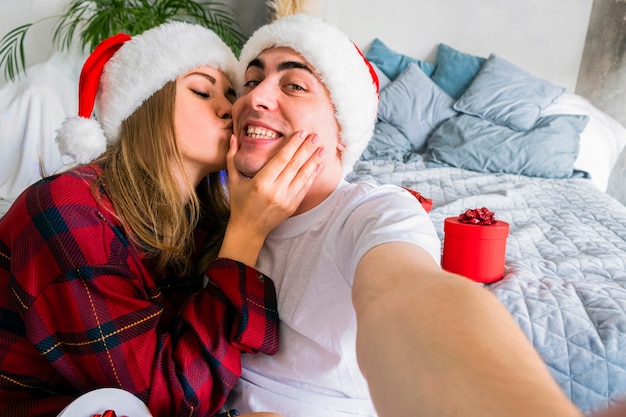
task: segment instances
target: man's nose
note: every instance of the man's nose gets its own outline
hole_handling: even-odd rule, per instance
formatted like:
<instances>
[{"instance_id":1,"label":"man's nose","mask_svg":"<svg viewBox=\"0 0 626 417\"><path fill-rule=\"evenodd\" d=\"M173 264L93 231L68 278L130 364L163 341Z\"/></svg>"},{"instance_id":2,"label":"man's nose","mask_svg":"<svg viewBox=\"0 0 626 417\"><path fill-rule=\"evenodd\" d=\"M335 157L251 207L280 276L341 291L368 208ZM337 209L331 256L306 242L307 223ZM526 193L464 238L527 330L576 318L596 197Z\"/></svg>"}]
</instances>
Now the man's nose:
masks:
<instances>
[{"instance_id":1,"label":"man's nose","mask_svg":"<svg viewBox=\"0 0 626 417\"><path fill-rule=\"evenodd\" d=\"M263 80L248 93L248 98L252 107L255 109L264 110L275 110L277 103L277 97L278 87L267 80Z\"/></svg>"}]
</instances>

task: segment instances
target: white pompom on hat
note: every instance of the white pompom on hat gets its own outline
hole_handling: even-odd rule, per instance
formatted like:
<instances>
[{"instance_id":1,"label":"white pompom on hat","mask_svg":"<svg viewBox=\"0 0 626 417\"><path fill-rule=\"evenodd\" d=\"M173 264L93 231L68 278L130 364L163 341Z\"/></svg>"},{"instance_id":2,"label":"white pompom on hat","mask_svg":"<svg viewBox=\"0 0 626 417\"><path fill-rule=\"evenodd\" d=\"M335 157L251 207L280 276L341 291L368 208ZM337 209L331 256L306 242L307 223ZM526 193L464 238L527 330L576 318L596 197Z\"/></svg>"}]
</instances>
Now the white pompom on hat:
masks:
<instances>
[{"instance_id":1,"label":"white pompom on hat","mask_svg":"<svg viewBox=\"0 0 626 417\"><path fill-rule=\"evenodd\" d=\"M81 72L78 89L78 116L67 118L57 132L56 140L62 154L71 156L77 163L86 163L96 158L105 151L107 145L116 143L119 139L119 130L122 122L127 118L147 99L168 82L197 67L208 65L223 72L233 81L237 68L237 59L229 47L212 31L200 25L183 22L167 22L133 37L123 34L117 34L101 42L86 60ZM91 118L95 107L96 118Z\"/></svg>"},{"instance_id":2,"label":"white pompom on hat","mask_svg":"<svg viewBox=\"0 0 626 417\"><path fill-rule=\"evenodd\" d=\"M243 83L242 77L249 63L256 58L266 49L273 47L288 47L300 54L313 67L328 90L335 108L335 117L341 128L341 141L346 146L342 155L342 167L344 176L349 173L372 137L376 120L379 98L378 94L379 84L375 71L355 44L341 30L318 17L304 14L295 14L284 17L262 27L253 33L242 49L239 61L239 79L237 84L241 87Z\"/></svg>"}]
</instances>

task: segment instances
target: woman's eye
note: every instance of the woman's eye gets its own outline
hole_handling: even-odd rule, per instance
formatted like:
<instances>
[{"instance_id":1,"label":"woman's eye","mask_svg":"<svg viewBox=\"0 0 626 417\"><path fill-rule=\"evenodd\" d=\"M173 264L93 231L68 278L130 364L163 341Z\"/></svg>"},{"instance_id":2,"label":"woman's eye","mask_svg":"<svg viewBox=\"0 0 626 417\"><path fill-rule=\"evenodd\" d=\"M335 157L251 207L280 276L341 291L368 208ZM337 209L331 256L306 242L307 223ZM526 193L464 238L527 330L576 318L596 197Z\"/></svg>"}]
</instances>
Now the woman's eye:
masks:
<instances>
[{"instance_id":1,"label":"woman's eye","mask_svg":"<svg viewBox=\"0 0 626 417\"><path fill-rule=\"evenodd\" d=\"M191 89L192 92L198 96L202 98L209 98L210 96L210 94L209 93L205 93L194 89Z\"/></svg>"},{"instance_id":2,"label":"woman's eye","mask_svg":"<svg viewBox=\"0 0 626 417\"><path fill-rule=\"evenodd\" d=\"M245 82L244 87L250 88L255 87L260 83L259 81L255 80L252 80Z\"/></svg>"}]
</instances>

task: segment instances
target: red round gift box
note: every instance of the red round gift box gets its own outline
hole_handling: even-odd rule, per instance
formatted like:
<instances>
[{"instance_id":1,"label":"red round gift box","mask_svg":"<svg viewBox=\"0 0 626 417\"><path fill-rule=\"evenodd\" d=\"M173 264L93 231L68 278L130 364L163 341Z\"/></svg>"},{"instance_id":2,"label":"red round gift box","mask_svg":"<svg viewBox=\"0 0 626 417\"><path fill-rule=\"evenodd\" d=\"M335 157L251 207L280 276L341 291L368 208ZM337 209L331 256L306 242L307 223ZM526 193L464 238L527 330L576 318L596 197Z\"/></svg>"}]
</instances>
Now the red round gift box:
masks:
<instances>
[{"instance_id":1,"label":"red round gift box","mask_svg":"<svg viewBox=\"0 0 626 417\"><path fill-rule=\"evenodd\" d=\"M509 224L499 220L490 225L481 225L462 223L458 217L449 217L444 220L444 236L442 260L442 268L447 271L462 275L480 283L491 283L499 280L503 277L506 246L506 242L509 232Z\"/></svg>"}]
</instances>

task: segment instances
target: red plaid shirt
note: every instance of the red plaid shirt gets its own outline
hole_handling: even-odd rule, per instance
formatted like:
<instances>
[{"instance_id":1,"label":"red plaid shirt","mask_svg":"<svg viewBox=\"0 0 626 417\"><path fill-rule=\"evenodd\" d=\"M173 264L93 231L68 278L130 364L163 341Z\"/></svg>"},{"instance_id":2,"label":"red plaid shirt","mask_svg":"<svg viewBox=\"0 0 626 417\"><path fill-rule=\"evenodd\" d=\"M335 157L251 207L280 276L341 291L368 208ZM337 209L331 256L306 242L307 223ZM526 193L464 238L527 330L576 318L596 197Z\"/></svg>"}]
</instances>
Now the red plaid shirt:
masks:
<instances>
[{"instance_id":1,"label":"red plaid shirt","mask_svg":"<svg viewBox=\"0 0 626 417\"><path fill-rule=\"evenodd\" d=\"M81 394L99 387L118 387L133 393L146 403L154 416L211 416L220 408L240 376L242 351L274 354L278 348L278 321L274 286L269 278L240 263L225 259L215 260L207 272L211 282L203 289L202 278L170 280L163 274L156 277L145 254L131 247L115 216L111 215L112 205L105 193L97 202L89 188L101 170L92 165L49 179L42 180L24 192L0 221L0 416L55 416L69 403ZM203 227L197 234L199 239L207 233Z\"/></svg>"}]
</instances>

